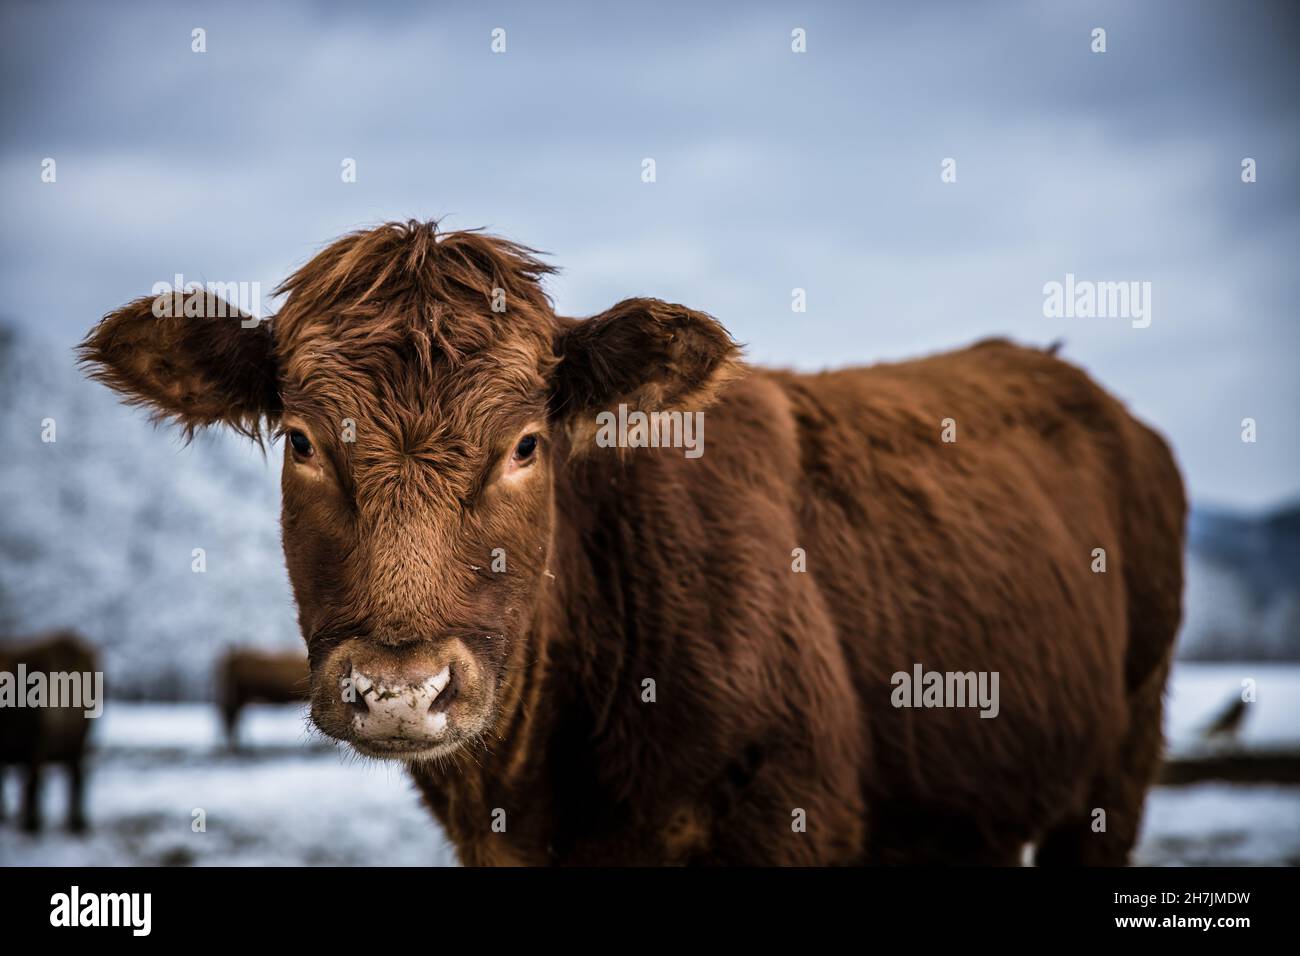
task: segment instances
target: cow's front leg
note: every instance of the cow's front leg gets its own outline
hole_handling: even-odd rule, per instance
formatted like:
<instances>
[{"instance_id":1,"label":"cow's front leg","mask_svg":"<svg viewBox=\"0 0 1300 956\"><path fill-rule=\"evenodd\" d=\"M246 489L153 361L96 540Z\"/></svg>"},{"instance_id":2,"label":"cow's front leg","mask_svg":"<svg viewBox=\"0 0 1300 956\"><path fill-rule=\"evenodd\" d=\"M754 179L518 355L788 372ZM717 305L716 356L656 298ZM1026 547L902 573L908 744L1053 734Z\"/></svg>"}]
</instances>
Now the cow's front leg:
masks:
<instances>
[{"instance_id":1,"label":"cow's front leg","mask_svg":"<svg viewBox=\"0 0 1300 956\"><path fill-rule=\"evenodd\" d=\"M39 761L34 760L29 763L23 799L22 818L22 828L30 834L39 831L42 825L40 801L41 777L41 765Z\"/></svg>"},{"instance_id":2,"label":"cow's front leg","mask_svg":"<svg viewBox=\"0 0 1300 956\"><path fill-rule=\"evenodd\" d=\"M68 829L74 833L81 833L86 830L87 824L84 812L84 779L82 757L76 757L69 760L67 764L69 795L69 808L67 822Z\"/></svg>"}]
</instances>

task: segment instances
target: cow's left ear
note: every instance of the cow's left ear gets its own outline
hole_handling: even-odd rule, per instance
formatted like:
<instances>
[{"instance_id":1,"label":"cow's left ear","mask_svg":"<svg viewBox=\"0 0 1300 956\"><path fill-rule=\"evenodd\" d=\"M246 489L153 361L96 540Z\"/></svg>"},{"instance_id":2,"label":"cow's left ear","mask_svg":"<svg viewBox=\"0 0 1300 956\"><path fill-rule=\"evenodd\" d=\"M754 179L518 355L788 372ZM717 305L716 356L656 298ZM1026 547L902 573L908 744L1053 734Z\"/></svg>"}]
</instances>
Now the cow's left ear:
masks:
<instances>
[{"instance_id":1,"label":"cow's left ear","mask_svg":"<svg viewBox=\"0 0 1300 956\"><path fill-rule=\"evenodd\" d=\"M220 423L260 440L263 421L274 421L280 412L274 344L269 322L256 320L215 296L194 290L181 296L169 294L137 299L104 317L82 342L77 353L90 376L108 385L129 403L149 407L156 419L170 420L181 426L188 438L196 429Z\"/></svg>"},{"instance_id":2,"label":"cow's left ear","mask_svg":"<svg viewBox=\"0 0 1300 956\"><path fill-rule=\"evenodd\" d=\"M720 323L707 314L656 299L639 298L623 300L607 311L584 320L562 320L554 345L559 362L554 373L551 405L554 416L568 421L622 404L645 411L680 409L700 410L712 402L721 388L741 373L740 349Z\"/></svg>"}]
</instances>

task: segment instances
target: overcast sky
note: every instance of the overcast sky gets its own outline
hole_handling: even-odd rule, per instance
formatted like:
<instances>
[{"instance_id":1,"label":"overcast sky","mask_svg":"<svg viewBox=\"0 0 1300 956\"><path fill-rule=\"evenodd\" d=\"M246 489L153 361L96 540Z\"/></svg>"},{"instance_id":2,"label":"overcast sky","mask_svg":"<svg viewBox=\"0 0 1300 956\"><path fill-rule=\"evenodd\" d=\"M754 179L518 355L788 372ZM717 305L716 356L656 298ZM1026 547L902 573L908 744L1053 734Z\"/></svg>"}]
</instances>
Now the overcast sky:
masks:
<instances>
[{"instance_id":1,"label":"overcast sky","mask_svg":"<svg viewBox=\"0 0 1300 956\"><path fill-rule=\"evenodd\" d=\"M105 312L179 272L192 280L276 282L331 237L387 219L445 217L446 228L486 227L546 251L564 271L550 286L561 312L589 315L628 295L657 295L716 314L758 361L813 369L938 351L996 333L1039 344L1063 337L1065 350L1174 441L1196 500L1262 508L1300 494L1297 301L1300 290L1300 108L1294 3L782 3L724 6L656 1L619 12L604 4L248 4L5 3L0 9L0 201L0 310L65 348ZM1045 318L1043 286L1070 273L1087 280L1151 282L1150 327L1135 329L1127 318ZM1240 441L1242 418L1258 420L1257 443ZM1257 160L1258 183L1241 182L1242 158ZM793 288L807 289L807 313L791 312ZM1106 53L1091 52L1093 27L1106 29ZM793 29L806 29L807 53L791 52ZM191 52L193 28L205 29L207 53ZM44 158L56 159L57 182L40 181ZM956 159L957 182L941 182L941 162ZM357 182L341 182L343 159L356 159ZM642 159L655 159L657 182L642 183ZM493 54L491 31L505 29L506 52Z\"/></svg>"}]
</instances>

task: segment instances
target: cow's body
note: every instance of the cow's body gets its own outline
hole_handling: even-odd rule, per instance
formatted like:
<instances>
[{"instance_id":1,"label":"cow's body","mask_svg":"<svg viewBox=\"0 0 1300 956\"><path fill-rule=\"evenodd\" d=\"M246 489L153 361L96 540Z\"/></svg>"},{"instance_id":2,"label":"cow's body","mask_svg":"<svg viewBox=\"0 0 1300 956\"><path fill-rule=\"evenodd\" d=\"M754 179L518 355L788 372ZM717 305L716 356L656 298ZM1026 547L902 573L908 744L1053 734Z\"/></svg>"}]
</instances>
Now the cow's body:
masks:
<instances>
[{"instance_id":1,"label":"cow's body","mask_svg":"<svg viewBox=\"0 0 1300 956\"><path fill-rule=\"evenodd\" d=\"M312 720L321 731L366 755L404 761L467 863L694 863L1015 862L1030 841L1042 862L1123 863L1134 843L1146 788L1158 764L1162 689L1180 612L1184 493L1168 448L1080 371L1046 353L996 341L921 361L808 376L746 369L728 332L705 312L637 297L581 321L556 315L540 284L549 267L509 240L412 221L353 233L330 244L284 282L284 305L271 322L249 322L199 291L169 310L170 296L137 299L104 318L80 349L96 377L189 431L219 422L258 437L269 424L285 436L281 536L311 670ZM616 410L704 414L702 448L610 448L593 425ZM966 674L996 696L982 706L903 708L895 675Z\"/></svg>"},{"instance_id":2,"label":"cow's body","mask_svg":"<svg viewBox=\"0 0 1300 956\"><path fill-rule=\"evenodd\" d=\"M304 654L259 651L246 648L230 648L218 662L218 702L228 743L232 750L238 746L238 719L243 708L252 703L278 704L308 701L310 675Z\"/></svg>"},{"instance_id":3,"label":"cow's body","mask_svg":"<svg viewBox=\"0 0 1300 956\"><path fill-rule=\"evenodd\" d=\"M621 459L579 457L557 483L555 558L521 712L501 726L502 740L442 770L416 769L417 780L469 863L1016 861L1025 843L1044 841L1039 860L1122 862L1131 847L1160 743L1160 697L1180 612L1183 499L1179 477L1165 444L1076 369L1039 351L986 342L970 349L916 362L815 375L757 372L731 387L707 413L706 454L690 461L677 449L629 449ZM1000 712L987 720L974 709L893 707L891 676L918 664L929 670L999 672ZM506 833L492 831L492 808L505 809ZM942 441L943 419L954 419L956 441ZM797 547L806 552L806 573L792 572ZM1095 808L1106 810L1106 832L1094 832ZM1096 547L1106 549L1106 571L1094 572ZM646 678L656 681L654 703L642 701ZM792 826L802 809L807 832Z\"/></svg>"},{"instance_id":4,"label":"cow's body","mask_svg":"<svg viewBox=\"0 0 1300 956\"><path fill-rule=\"evenodd\" d=\"M90 726L83 707L7 707L0 707L0 817L4 816L3 771L7 765L26 769L20 822L25 830L36 831L42 826L41 789L44 766L54 763L64 765L68 774L69 801L68 827L76 832L85 829L83 763ZM12 644L0 644L0 670L17 675L21 664L27 675L41 673L49 683L51 674L91 674L98 668L95 651L75 633L59 632Z\"/></svg>"}]
</instances>

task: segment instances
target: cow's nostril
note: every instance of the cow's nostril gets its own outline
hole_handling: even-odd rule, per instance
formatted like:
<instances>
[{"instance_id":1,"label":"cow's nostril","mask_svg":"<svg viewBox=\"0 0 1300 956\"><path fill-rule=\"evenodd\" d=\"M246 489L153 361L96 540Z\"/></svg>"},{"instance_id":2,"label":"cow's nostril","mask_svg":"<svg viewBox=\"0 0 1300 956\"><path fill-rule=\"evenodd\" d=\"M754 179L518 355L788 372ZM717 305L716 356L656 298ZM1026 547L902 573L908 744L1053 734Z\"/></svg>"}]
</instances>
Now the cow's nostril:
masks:
<instances>
[{"instance_id":1,"label":"cow's nostril","mask_svg":"<svg viewBox=\"0 0 1300 956\"><path fill-rule=\"evenodd\" d=\"M459 688L459 679L455 668L450 666L446 670L446 678L445 682L430 704L429 712L435 714L446 710L455 698Z\"/></svg>"},{"instance_id":2,"label":"cow's nostril","mask_svg":"<svg viewBox=\"0 0 1300 956\"><path fill-rule=\"evenodd\" d=\"M366 699L367 695L373 688L372 682L354 669L351 669L349 680L343 682L344 686L343 699L348 706L359 714L368 714L370 709Z\"/></svg>"},{"instance_id":3,"label":"cow's nostril","mask_svg":"<svg viewBox=\"0 0 1300 956\"><path fill-rule=\"evenodd\" d=\"M436 674L425 681L423 687L428 698L427 713L435 714L444 709L444 697L446 699L454 681L454 674L452 669L449 665L444 667Z\"/></svg>"}]
</instances>

